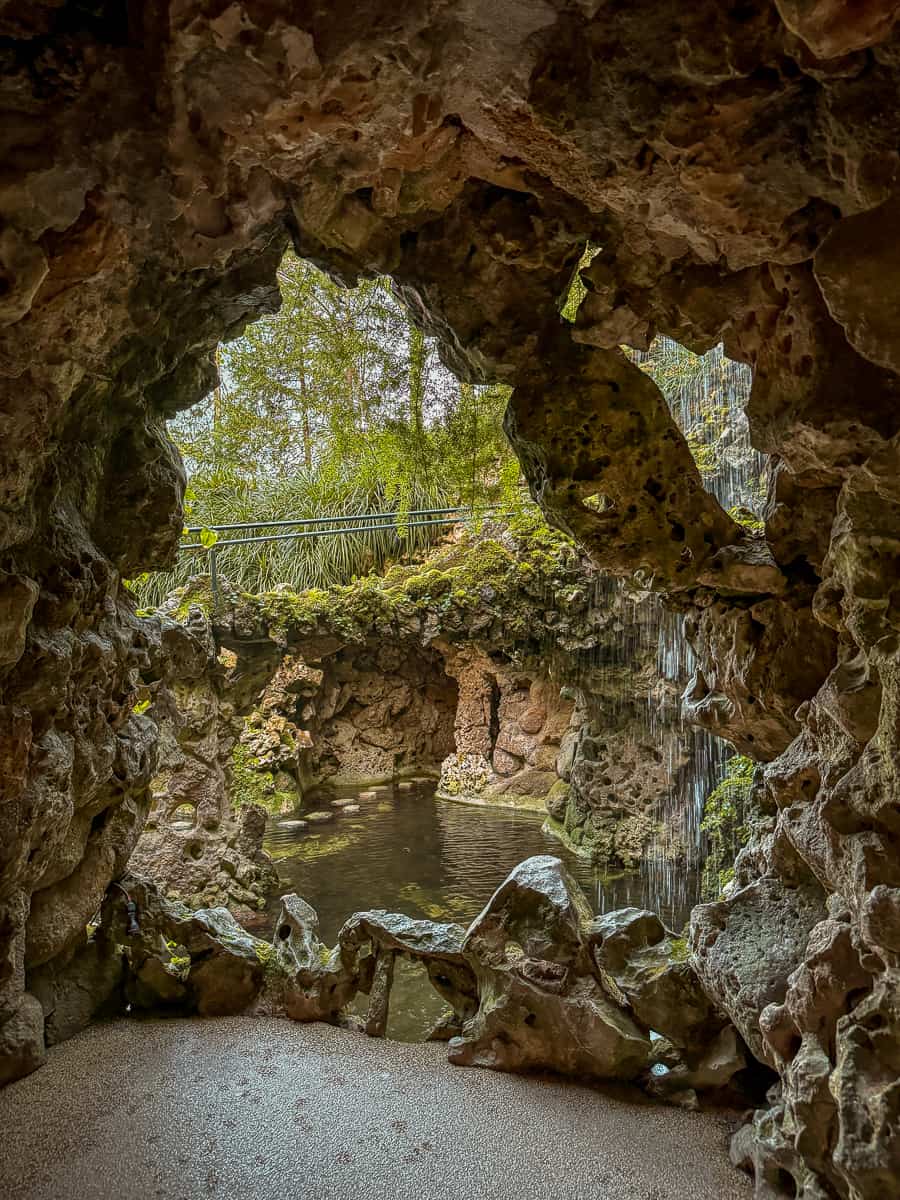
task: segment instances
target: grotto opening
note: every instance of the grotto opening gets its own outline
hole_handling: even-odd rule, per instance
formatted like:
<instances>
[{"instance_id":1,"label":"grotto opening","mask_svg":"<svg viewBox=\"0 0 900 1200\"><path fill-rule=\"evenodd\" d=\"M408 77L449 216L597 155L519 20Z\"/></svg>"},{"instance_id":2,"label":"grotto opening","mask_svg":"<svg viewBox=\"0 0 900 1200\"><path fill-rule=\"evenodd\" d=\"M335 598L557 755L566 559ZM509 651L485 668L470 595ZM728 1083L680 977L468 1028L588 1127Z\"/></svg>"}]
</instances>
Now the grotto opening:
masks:
<instances>
[{"instance_id":1,"label":"grotto opening","mask_svg":"<svg viewBox=\"0 0 900 1200\"><path fill-rule=\"evenodd\" d=\"M93 1026L64 1045L121 988L124 944L132 1004L162 1000L204 1015L244 1009L333 1022L360 990L370 1033L383 1032L396 957L421 961L447 1004L448 1053L453 1063L641 1082L663 1096L769 1086L730 1145L759 1197L878 1198L896 1192L900 1171L900 875L898 799L898 279L900 13L890 0L593 3L589 0L295 4L282 0L117 4L0 3L4 166L0 197L2 368L0 647L0 1082L4 1127L50 1110L40 1080L106 1035L140 1059L139 1026ZM200 635L139 614L122 581L171 564L182 529L184 471L164 423L215 385L214 347L278 304L275 273L287 245L343 283L383 274L460 380L512 388L504 426L538 507L602 572L656 593L680 617L696 663L683 714L757 763L756 820L725 897L695 907L686 940L638 909L593 916L557 856L536 855L516 867L469 928L375 912L354 914L329 951L304 900L286 895L271 943L252 937L222 908L191 911L125 869L148 817L160 753L160 726L139 699L151 685L177 709L172 663L201 675L210 657ZM770 458L763 529L740 524L704 486L687 442L654 380L634 361L660 333L698 353L718 345L753 374L746 411L753 447ZM16 1195L59 1195L65 1161L24 1178L25 1137L5 1146ZM579 271L585 293L573 323L560 316L587 243L599 250ZM642 1146L641 1123L668 1146L657 1110L635 1110L631 1144ZM222 1025L230 1038L276 1038L262 1020ZM166 1026L203 1055L202 1025ZM662 1195L684 1194L691 1175L651 1180ZM128 933L122 887L141 912L140 930ZM51 1091L87 1102L69 1073ZM566 1174L547 1159L539 1169L551 1190ZM312 1056L317 1032L288 1027ZM379 1068L362 1038L349 1055ZM589 1093L599 1127L613 1109ZM239 1187L256 1182L251 1153ZM598 1174L595 1194L620 1194ZM100 935L84 931L101 908Z\"/></svg>"}]
</instances>

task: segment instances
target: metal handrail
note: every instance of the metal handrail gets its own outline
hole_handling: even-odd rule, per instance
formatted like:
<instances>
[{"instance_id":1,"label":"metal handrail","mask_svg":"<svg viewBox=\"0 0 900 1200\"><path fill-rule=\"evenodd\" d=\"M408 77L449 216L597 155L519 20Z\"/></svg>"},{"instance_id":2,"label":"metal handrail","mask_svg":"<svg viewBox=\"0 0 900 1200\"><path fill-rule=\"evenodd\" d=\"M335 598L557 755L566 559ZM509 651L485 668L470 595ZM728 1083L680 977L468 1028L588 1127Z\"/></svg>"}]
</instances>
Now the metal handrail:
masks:
<instances>
[{"instance_id":1,"label":"metal handrail","mask_svg":"<svg viewBox=\"0 0 900 1200\"><path fill-rule=\"evenodd\" d=\"M205 530L224 531L243 529L330 524L362 519L395 518L399 515L395 510L386 512L350 514L334 516L284 520L242 522L229 524L188 526L184 528L187 533L198 533ZM408 510L407 516L423 516L476 511L459 506L449 506L444 508ZM501 508L500 504L483 505L478 511L491 511Z\"/></svg>"},{"instance_id":2,"label":"metal handrail","mask_svg":"<svg viewBox=\"0 0 900 1200\"><path fill-rule=\"evenodd\" d=\"M180 545L179 550L193 550L198 549L211 551L220 549L224 547L267 542L278 540L295 540L393 529L399 532L399 528L410 529L438 525L453 525L472 520L473 515L442 518L417 522L409 522L404 525L384 523L375 525L313 530L297 533L273 534L241 539L219 539L209 547L200 542ZM204 527L213 530L216 527ZM393 518L398 514L390 514Z\"/></svg>"},{"instance_id":3,"label":"metal handrail","mask_svg":"<svg viewBox=\"0 0 900 1200\"><path fill-rule=\"evenodd\" d=\"M218 539L209 547L200 542L182 544L178 550L202 550L207 552L214 610L218 609L219 594L217 553L221 548L281 540L294 540L387 530L393 529L398 535L402 524L397 521L399 513L391 512L352 514L336 517L307 518L303 519L238 523L222 525L187 527L187 532L201 532L208 529L212 532L242 529L288 527L313 524L335 526L343 522L342 527L308 530L298 533L270 534L238 539ZM431 515L436 513L455 514L423 521L408 521L402 525L404 529L460 524L477 518L483 511L503 515L510 511L498 503L484 506L476 510L458 507L424 510L410 510L409 516ZM353 526L349 521L383 519L382 523L364 526Z\"/></svg>"}]
</instances>

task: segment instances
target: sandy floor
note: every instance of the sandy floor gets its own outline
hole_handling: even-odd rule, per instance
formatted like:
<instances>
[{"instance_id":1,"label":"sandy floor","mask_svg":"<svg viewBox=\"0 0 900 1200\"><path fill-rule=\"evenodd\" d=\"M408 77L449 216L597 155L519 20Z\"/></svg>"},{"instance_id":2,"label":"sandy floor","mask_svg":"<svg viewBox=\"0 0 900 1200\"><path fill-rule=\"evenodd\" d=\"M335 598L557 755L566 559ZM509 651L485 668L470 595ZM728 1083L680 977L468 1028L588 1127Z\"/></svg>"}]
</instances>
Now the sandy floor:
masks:
<instances>
[{"instance_id":1,"label":"sandy floor","mask_svg":"<svg viewBox=\"0 0 900 1200\"><path fill-rule=\"evenodd\" d=\"M730 1124L723 1118L651 1106L625 1090L616 1095L553 1080L529 1079L449 1066L442 1046L373 1041L321 1025L299 1025L273 1019L119 1021L92 1028L52 1052L46 1067L0 1093L0 1195L5 1200L132 1200L220 1197L224 1200L520 1200L749 1200L750 1184L729 1166L725 1147Z\"/></svg>"}]
</instances>

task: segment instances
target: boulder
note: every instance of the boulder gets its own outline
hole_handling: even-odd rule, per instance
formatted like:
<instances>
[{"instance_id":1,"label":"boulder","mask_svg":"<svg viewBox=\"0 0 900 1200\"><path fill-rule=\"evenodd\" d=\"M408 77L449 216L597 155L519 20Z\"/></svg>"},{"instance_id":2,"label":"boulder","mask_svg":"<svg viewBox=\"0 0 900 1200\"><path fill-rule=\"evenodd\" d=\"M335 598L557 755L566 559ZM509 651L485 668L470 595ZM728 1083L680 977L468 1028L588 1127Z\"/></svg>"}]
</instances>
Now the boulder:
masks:
<instances>
[{"instance_id":1,"label":"boulder","mask_svg":"<svg viewBox=\"0 0 900 1200\"><path fill-rule=\"evenodd\" d=\"M101 934L96 934L81 946L73 948L64 958L55 960L28 973L28 989L40 1002L44 1015L44 1033L47 1046L53 1046L80 1031L97 1015L121 1010L122 1004L122 987L124 980L123 957L119 946Z\"/></svg>"},{"instance_id":2,"label":"boulder","mask_svg":"<svg viewBox=\"0 0 900 1200\"><path fill-rule=\"evenodd\" d=\"M131 976L125 986L132 1003L144 1008L177 1004L203 1015L229 1015L247 1010L257 999L263 986L265 965L271 957L271 947L245 931L226 908L192 911L181 903L165 900L150 881L128 875L106 896L101 915L102 937L125 947ZM137 931L129 932L129 921L124 892L136 906Z\"/></svg>"},{"instance_id":3,"label":"boulder","mask_svg":"<svg viewBox=\"0 0 900 1200\"><path fill-rule=\"evenodd\" d=\"M707 997L690 962L685 941L666 930L657 916L649 911L629 908L598 916L591 923L588 936L599 970L614 981L615 987L643 1027L661 1034L682 1051L694 1055L708 1049L728 1022Z\"/></svg>"},{"instance_id":4,"label":"boulder","mask_svg":"<svg viewBox=\"0 0 900 1200\"><path fill-rule=\"evenodd\" d=\"M296 894L283 895L272 944L275 972L269 986L269 999L290 1018L301 1021L321 1020L337 1024L342 1018L343 1011L359 990L368 991L372 981L375 962L374 955L362 951L349 955L343 954L340 947L330 950L320 941L318 917L314 909Z\"/></svg>"},{"instance_id":5,"label":"boulder","mask_svg":"<svg viewBox=\"0 0 900 1200\"><path fill-rule=\"evenodd\" d=\"M40 1001L34 996L26 992L22 996L16 1009L0 1026L0 1087L35 1070L44 1062L46 1054L44 1036L44 1013Z\"/></svg>"},{"instance_id":6,"label":"boulder","mask_svg":"<svg viewBox=\"0 0 900 1200\"><path fill-rule=\"evenodd\" d=\"M547 1069L582 1077L635 1079L649 1063L650 1039L617 1000L604 989L590 951L591 911L584 896L558 859L539 855L524 862L513 871L466 933L462 951L476 974L479 1009L448 1046L451 1062L517 1071Z\"/></svg>"}]
</instances>

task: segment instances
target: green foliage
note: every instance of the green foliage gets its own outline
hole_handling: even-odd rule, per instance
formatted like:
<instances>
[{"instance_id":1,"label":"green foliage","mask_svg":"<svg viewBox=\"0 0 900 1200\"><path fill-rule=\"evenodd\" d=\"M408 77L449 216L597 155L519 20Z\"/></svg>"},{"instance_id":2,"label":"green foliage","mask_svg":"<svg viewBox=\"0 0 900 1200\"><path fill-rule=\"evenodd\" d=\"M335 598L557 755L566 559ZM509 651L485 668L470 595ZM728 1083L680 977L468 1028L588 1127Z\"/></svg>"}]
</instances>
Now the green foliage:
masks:
<instances>
[{"instance_id":1,"label":"green foliage","mask_svg":"<svg viewBox=\"0 0 900 1200\"><path fill-rule=\"evenodd\" d=\"M583 577L579 557L570 539L546 526L537 510L524 511L502 529L463 530L456 539L431 550L424 560L413 564L394 564L382 574L374 574L328 589L286 590L243 596L243 602L255 609L273 637L280 638L326 629L345 641L358 642L409 617L424 613L458 626L466 614L486 605L485 596L501 597L497 607L507 640L525 643L540 633L535 627L535 611L565 606L565 597Z\"/></svg>"},{"instance_id":2,"label":"green foliage","mask_svg":"<svg viewBox=\"0 0 900 1200\"><path fill-rule=\"evenodd\" d=\"M492 502L515 508L524 502L518 465L501 429L509 389L461 384L439 363L435 343L416 328L384 279L365 280L352 290L343 287L289 253L278 271L283 304L279 312L250 325L240 339L219 349L220 384L205 400L173 421L170 429L191 474L185 509L186 524L203 528L186 540L216 547L219 571L241 590L259 592L284 584L296 589L340 584L433 543L443 532L440 526L410 527L410 511L456 505L479 509ZM265 526L216 536L210 526L330 516L356 516L374 511L397 512L397 526L342 536L289 539L232 547L223 542L279 532ZM158 604L170 590L208 569L206 549L181 554L175 571L141 578L132 585L142 604Z\"/></svg>"},{"instance_id":3,"label":"green foliage","mask_svg":"<svg viewBox=\"0 0 900 1200\"><path fill-rule=\"evenodd\" d=\"M765 522L753 511L742 505L734 505L728 509L729 515L739 524L756 533L763 533L765 529Z\"/></svg>"},{"instance_id":4,"label":"green foliage","mask_svg":"<svg viewBox=\"0 0 900 1200\"><path fill-rule=\"evenodd\" d=\"M715 898L733 877L733 863L741 847L746 844L750 834L749 817L750 798L755 765L752 759L737 754L727 761L723 778L705 802L701 830L707 835L709 851L703 868L702 881L702 892L705 899Z\"/></svg>"}]
</instances>

